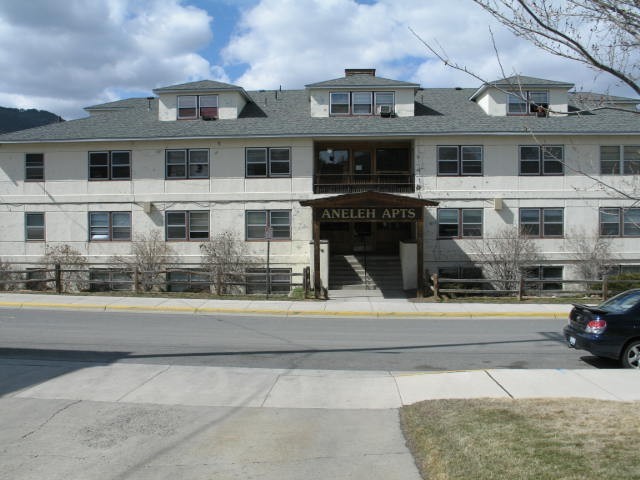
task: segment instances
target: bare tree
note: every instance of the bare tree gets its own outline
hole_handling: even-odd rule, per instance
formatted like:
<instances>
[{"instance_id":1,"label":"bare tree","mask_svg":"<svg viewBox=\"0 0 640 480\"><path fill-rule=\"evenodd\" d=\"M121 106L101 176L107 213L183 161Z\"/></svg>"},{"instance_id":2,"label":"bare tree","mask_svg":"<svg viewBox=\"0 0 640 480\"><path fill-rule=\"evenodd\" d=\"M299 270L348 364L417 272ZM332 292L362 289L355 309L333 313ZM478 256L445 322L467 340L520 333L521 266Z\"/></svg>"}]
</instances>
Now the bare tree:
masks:
<instances>
[{"instance_id":1,"label":"bare tree","mask_svg":"<svg viewBox=\"0 0 640 480\"><path fill-rule=\"evenodd\" d=\"M245 244L237 235L230 231L225 231L214 236L207 242L200 245L203 256L202 260L202 264L213 282L211 286L212 290L215 288L215 294L222 295L233 290L239 290L230 284L236 282L239 278L243 278L246 268L256 262L250 258Z\"/></svg>"},{"instance_id":2,"label":"bare tree","mask_svg":"<svg viewBox=\"0 0 640 480\"><path fill-rule=\"evenodd\" d=\"M56 265L60 265L61 271L61 287L63 292L71 292L84 290L88 287L87 276L87 261L80 251L67 244L52 246L47 245L45 248L45 253L41 260L41 262L46 269L53 269Z\"/></svg>"},{"instance_id":3,"label":"bare tree","mask_svg":"<svg viewBox=\"0 0 640 480\"><path fill-rule=\"evenodd\" d=\"M591 232L587 232L582 228L578 228L569 232L567 239L567 243L573 257L576 261L576 267L580 279L589 280L601 279L613 265L615 258L611 250L611 239L607 237L601 237L598 231Z\"/></svg>"},{"instance_id":4,"label":"bare tree","mask_svg":"<svg viewBox=\"0 0 640 480\"><path fill-rule=\"evenodd\" d=\"M516 288L526 268L536 264L540 261L541 255L536 245L531 238L522 235L517 226L508 225L500 229L482 242L473 243L474 253L478 256L478 260L482 265L485 276L491 280L500 280L500 282L493 282L495 287L512 290Z\"/></svg>"},{"instance_id":5,"label":"bare tree","mask_svg":"<svg viewBox=\"0 0 640 480\"><path fill-rule=\"evenodd\" d=\"M158 231L151 231L150 233L137 235L131 245L131 254L128 256L115 256L111 258L111 262L128 270L137 269L139 276L140 285L144 291L148 292L158 288L164 281L164 274L166 270L176 264L177 260L174 249L166 243Z\"/></svg>"},{"instance_id":6,"label":"bare tree","mask_svg":"<svg viewBox=\"0 0 640 480\"><path fill-rule=\"evenodd\" d=\"M550 0L472 0L492 15L516 35L547 52L585 64L597 70L611 74L632 88L636 93L640 94L638 71L638 48L640 44L640 6L637 0L568 0L561 2Z\"/></svg>"}]
</instances>

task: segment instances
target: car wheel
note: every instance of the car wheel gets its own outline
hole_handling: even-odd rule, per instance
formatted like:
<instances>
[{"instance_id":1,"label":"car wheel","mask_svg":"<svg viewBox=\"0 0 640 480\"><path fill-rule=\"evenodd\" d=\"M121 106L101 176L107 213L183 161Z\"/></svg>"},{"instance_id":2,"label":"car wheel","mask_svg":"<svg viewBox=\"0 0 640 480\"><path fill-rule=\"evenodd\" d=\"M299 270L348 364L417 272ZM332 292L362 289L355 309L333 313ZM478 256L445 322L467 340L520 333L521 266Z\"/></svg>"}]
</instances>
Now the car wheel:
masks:
<instances>
[{"instance_id":1,"label":"car wheel","mask_svg":"<svg viewBox=\"0 0 640 480\"><path fill-rule=\"evenodd\" d=\"M640 340L635 340L628 344L624 350L621 360L623 368L631 368L640 369Z\"/></svg>"}]
</instances>

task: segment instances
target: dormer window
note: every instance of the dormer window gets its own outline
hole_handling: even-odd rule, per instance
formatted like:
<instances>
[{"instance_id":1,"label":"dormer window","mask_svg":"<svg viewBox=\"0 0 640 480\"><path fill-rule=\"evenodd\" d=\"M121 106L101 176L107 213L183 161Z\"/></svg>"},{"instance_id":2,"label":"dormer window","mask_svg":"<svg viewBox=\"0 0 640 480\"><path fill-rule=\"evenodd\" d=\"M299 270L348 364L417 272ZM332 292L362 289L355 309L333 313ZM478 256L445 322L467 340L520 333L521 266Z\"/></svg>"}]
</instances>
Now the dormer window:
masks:
<instances>
[{"instance_id":1,"label":"dormer window","mask_svg":"<svg viewBox=\"0 0 640 480\"><path fill-rule=\"evenodd\" d=\"M178 119L194 119L201 118L205 120L218 118L218 95L180 95L177 97L178 109Z\"/></svg>"},{"instance_id":2,"label":"dormer window","mask_svg":"<svg viewBox=\"0 0 640 480\"><path fill-rule=\"evenodd\" d=\"M393 112L394 104L394 92L384 92L357 91L353 92L332 92L330 95L330 115L363 115L382 114L389 115Z\"/></svg>"},{"instance_id":3,"label":"dormer window","mask_svg":"<svg viewBox=\"0 0 640 480\"><path fill-rule=\"evenodd\" d=\"M510 115L530 115L547 116L549 106L548 91L521 91L523 92L511 93L508 94L508 108L507 113Z\"/></svg>"}]
</instances>

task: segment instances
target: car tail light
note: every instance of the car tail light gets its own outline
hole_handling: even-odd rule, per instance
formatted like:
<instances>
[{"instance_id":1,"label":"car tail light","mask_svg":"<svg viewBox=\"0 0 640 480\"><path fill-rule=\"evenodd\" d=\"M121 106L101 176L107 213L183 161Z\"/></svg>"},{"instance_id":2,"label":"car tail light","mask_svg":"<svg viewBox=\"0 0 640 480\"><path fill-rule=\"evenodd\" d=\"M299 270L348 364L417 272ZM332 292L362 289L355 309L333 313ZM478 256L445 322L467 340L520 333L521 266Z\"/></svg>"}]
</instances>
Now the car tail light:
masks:
<instances>
[{"instance_id":1,"label":"car tail light","mask_svg":"<svg viewBox=\"0 0 640 480\"><path fill-rule=\"evenodd\" d=\"M591 320L586 326L585 331L588 333L597 334L601 334L605 330L607 325L605 320L598 318L594 319L596 320Z\"/></svg>"}]
</instances>

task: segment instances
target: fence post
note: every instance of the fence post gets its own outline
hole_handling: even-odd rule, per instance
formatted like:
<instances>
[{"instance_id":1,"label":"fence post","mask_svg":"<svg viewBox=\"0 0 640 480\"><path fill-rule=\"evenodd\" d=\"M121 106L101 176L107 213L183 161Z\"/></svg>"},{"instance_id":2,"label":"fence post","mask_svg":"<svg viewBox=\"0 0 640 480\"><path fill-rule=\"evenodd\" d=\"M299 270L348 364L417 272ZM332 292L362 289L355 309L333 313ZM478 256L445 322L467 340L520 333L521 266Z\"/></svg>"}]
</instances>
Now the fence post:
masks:
<instances>
[{"instance_id":1,"label":"fence post","mask_svg":"<svg viewBox=\"0 0 640 480\"><path fill-rule=\"evenodd\" d=\"M603 275L602 288L602 299L603 301L607 299L609 295L608 279L608 275Z\"/></svg>"},{"instance_id":2,"label":"fence post","mask_svg":"<svg viewBox=\"0 0 640 480\"><path fill-rule=\"evenodd\" d=\"M55 287L57 295L62 293L61 270L61 266L58 263L54 265L55 279Z\"/></svg>"},{"instance_id":3,"label":"fence post","mask_svg":"<svg viewBox=\"0 0 640 480\"><path fill-rule=\"evenodd\" d=\"M307 298L309 294L310 290L310 267L306 266L308 267L304 267L303 272L303 286L304 294L305 298Z\"/></svg>"},{"instance_id":4,"label":"fence post","mask_svg":"<svg viewBox=\"0 0 640 480\"><path fill-rule=\"evenodd\" d=\"M435 273L431 276L431 280L433 284L433 288L434 296L438 299L440 298L440 294L439 277L437 273Z\"/></svg>"},{"instance_id":5,"label":"fence post","mask_svg":"<svg viewBox=\"0 0 640 480\"><path fill-rule=\"evenodd\" d=\"M518 301L522 301L524 296L525 290L525 282L523 277L520 277L518 281L518 292L517 297L518 295Z\"/></svg>"},{"instance_id":6,"label":"fence post","mask_svg":"<svg viewBox=\"0 0 640 480\"><path fill-rule=\"evenodd\" d=\"M140 288L139 275L139 269L137 265L134 268L133 275L133 279L134 283L133 284L135 294L139 293Z\"/></svg>"}]
</instances>

